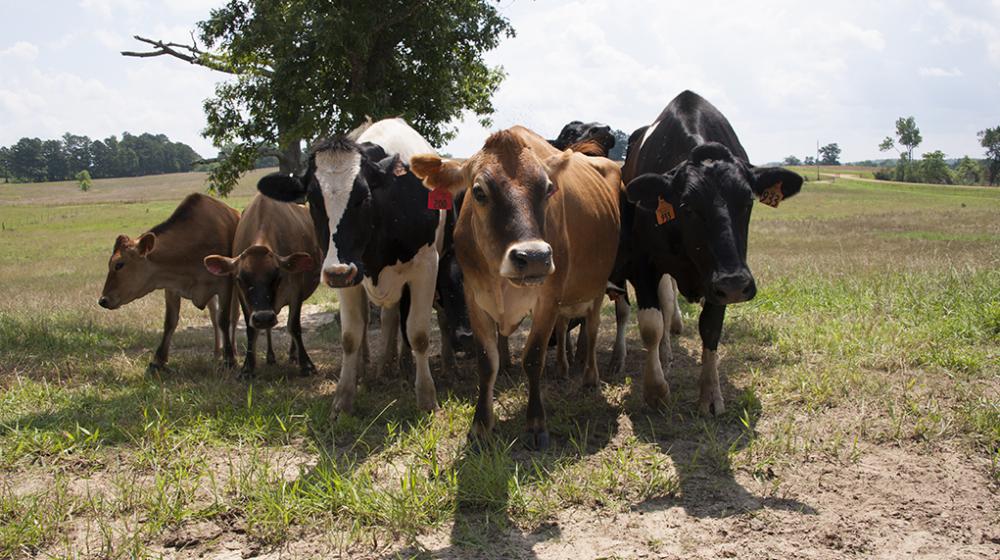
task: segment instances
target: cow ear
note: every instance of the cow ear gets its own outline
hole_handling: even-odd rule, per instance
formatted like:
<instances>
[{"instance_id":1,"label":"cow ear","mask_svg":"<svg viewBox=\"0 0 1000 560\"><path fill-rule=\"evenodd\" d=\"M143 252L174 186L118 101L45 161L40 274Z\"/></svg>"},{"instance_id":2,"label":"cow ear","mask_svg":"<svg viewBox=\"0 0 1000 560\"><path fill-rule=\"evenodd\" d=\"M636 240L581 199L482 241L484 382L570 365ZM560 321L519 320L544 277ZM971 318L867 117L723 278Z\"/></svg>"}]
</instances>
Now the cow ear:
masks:
<instances>
[{"instance_id":1,"label":"cow ear","mask_svg":"<svg viewBox=\"0 0 1000 560\"><path fill-rule=\"evenodd\" d=\"M645 210L656 211L660 200L670 200L671 196L671 180L673 176L653 173L648 173L639 176L629 182L626 188L627 199Z\"/></svg>"},{"instance_id":2,"label":"cow ear","mask_svg":"<svg viewBox=\"0 0 1000 560\"><path fill-rule=\"evenodd\" d=\"M303 202L306 196L308 185L304 184L300 178L293 175L284 174L277 172L266 175L258 181L257 186L258 191L265 196L283 202Z\"/></svg>"},{"instance_id":3,"label":"cow ear","mask_svg":"<svg viewBox=\"0 0 1000 560\"><path fill-rule=\"evenodd\" d=\"M381 174L388 176L400 176L405 175L408 170L397 153L384 158L378 162L378 169Z\"/></svg>"},{"instance_id":4,"label":"cow ear","mask_svg":"<svg viewBox=\"0 0 1000 560\"><path fill-rule=\"evenodd\" d=\"M755 167L750 170L754 178L752 189L762 203L776 208L781 201L798 193L803 185L803 177L797 173L780 167Z\"/></svg>"},{"instance_id":5,"label":"cow ear","mask_svg":"<svg viewBox=\"0 0 1000 560\"><path fill-rule=\"evenodd\" d=\"M549 177L552 178L566 169L571 161L574 153L571 149L567 149L557 154L553 155L545 159L543 164Z\"/></svg>"},{"instance_id":6,"label":"cow ear","mask_svg":"<svg viewBox=\"0 0 1000 560\"><path fill-rule=\"evenodd\" d=\"M410 169L417 177L421 179L426 187L430 189L442 188L450 192L454 195L463 190L466 185L466 179L462 164L451 160L446 160L435 154L419 154L410 158Z\"/></svg>"},{"instance_id":7,"label":"cow ear","mask_svg":"<svg viewBox=\"0 0 1000 560\"><path fill-rule=\"evenodd\" d=\"M315 262L310 254L303 252L297 252L285 257L278 257L279 263L282 269L290 273L301 273L311 271L315 269Z\"/></svg>"},{"instance_id":8,"label":"cow ear","mask_svg":"<svg viewBox=\"0 0 1000 560\"><path fill-rule=\"evenodd\" d=\"M235 267L236 259L219 255L210 255L203 258L203 263L206 269L212 274L218 276L227 276L233 274L235 271Z\"/></svg>"},{"instance_id":9,"label":"cow ear","mask_svg":"<svg viewBox=\"0 0 1000 560\"><path fill-rule=\"evenodd\" d=\"M144 258L154 249L156 241L156 235L150 232L147 232L138 238L136 242L136 250L139 256Z\"/></svg>"}]
</instances>

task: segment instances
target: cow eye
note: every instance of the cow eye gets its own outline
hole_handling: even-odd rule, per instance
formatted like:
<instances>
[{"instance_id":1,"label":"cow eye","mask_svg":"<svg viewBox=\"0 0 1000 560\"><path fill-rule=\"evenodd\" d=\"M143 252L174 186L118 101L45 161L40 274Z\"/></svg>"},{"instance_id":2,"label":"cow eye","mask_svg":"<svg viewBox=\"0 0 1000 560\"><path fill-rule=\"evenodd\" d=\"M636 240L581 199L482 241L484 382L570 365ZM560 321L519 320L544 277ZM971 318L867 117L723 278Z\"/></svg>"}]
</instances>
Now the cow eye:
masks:
<instances>
[{"instance_id":1,"label":"cow eye","mask_svg":"<svg viewBox=\"0 0 1000 560\"><path fill-rule=\"evenodd\" d=\"M553 182L549 181L546 192L546 198L551 197L557 190L557 189Z\"/></svg>"},{"instance_id":2,"label":"cow eye","mask_svg":"<svg viewBox=\"0 0 1000 560\"><path fill-rule=\"evenodd\" d=\"M478 203L485 204L487 201L487 196L484 189L479 185L475 185L472 190L473 196Z\"/></svg>"},{"instance_id":3,"label":"cow eye","mask_svg":"<svg viewBox=\"0 0 1000 560\"><path fill-rule=\"evenodd\" d=\"M125 265L125 263L121 261L118 262L114 264L114 270L121 270Z\"/></svg>"}]
</instances>

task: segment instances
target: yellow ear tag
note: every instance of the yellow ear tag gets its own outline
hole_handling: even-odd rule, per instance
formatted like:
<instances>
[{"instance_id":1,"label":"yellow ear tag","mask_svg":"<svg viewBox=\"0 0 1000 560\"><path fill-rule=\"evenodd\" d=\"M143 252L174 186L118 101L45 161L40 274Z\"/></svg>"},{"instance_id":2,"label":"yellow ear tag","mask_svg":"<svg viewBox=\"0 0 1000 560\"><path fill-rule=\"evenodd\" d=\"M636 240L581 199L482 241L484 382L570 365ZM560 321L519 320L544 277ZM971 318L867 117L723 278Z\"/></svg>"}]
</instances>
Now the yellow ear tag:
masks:
<instances>
[{"instance_id":1,"label":"yellow ear tag","mask_svg":"<svg viewBox=\"0 0 1000 560\"><path fill-rule=\"evenodd\" d=\"M655 212L658 225L662 225L667 222L675 219L676 217L675 211L672 205L661 197L659 197L659 202Z\"/></svg>"},{"instance_id":2,"label":"yellow ear tag","mask_svg":"<svg viewBox=\"0 0 1000 560\"><path fill-rule=\"evenodd\" d=\"M782 186L782 182L780 181L761 192L758 199L765 204L777 208L779 204L783 199Z\"/></svg>"}]
</instances>

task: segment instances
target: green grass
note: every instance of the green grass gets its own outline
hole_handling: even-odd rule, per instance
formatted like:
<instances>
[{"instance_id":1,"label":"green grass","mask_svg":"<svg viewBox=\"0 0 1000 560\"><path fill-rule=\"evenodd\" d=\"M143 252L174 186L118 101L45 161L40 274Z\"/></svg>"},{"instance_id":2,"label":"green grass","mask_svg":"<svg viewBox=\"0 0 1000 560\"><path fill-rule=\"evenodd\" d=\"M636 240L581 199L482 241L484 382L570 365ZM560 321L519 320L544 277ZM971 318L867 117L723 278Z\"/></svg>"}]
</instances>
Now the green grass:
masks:
<instances>
[{"instance_id":1,"label":"green grass","mask_svg":"<svg viewBox=\"0 0 1000 560\"><path fill-rule=\"evenodd\" d=\"M670 400L662 410L648 410L638 392L643 350L633 329L626 375L605 379L600 392L583 392L576 380L547 380L546 404L554 446L545 453L531 453L519 442L527 396L521 375L500 375L496 408L499 421L493 441L476 449L466 441L477 381L471 362L455 377L443 376L433 360L441 410L429 415L418 412L408 379L363 377L354 414L329 421L332 381L286 377L284 336L279 339L279 365L264 367L254 383L241 382L215 365L209 336L185 305L172 356L173 371L155 378L143 374L149 355L158 342L163 302L154 295L113 313L96 307L111 244L118 233L137 234L168 215L183 189L174 184L161 199L131 199L129 204L48 199L43 187L0 187L3 227L0 238L0 559L42 556L157 557L190 528L207 523L220 535L192 539L187 549L212 552L224 538L264 551L306 542L344 556L402 548L423 555L420 537L443 532L458 557L519 546L509 535L544 533L573 511L628 516L645 508L680 506L694 517L738 514L750 480L765 504L800 512L812 506L784 496L785 471L800 463L822 461L842 470L875 448L900 448L930 454L952 447L977 460L985 474L1000 483L1000 221L1000 190L900 185L839 179L834 183L807 183L801 195L775 208L755 209L749 254L761 291L755 301L729 309L720 364L728 412L712 420L696 416L698 363L697 306L684 303L685 333L675 340ZM307 332L307 346L323 373L333 375L340 363L337 328L329 325ZM605 308L600 361L607 362L611 317ZM332 290L320 289L312 302L335 308ZM126 193L127 186L98 184L96 192ZM232 204L244 205L250 187L244 185Z\"/></svg>"}]
</instances>

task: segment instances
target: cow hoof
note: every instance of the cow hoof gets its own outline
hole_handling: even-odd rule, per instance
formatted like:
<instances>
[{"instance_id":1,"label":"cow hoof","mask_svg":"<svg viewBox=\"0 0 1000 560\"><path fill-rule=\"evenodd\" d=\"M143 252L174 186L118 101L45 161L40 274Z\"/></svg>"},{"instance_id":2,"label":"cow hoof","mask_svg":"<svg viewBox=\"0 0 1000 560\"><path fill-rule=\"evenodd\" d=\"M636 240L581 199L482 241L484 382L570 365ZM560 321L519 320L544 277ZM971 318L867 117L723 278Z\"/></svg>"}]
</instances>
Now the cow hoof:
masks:
<instances>
[{"instance_id":1,"label":"cow hoof","mask_svg":"<svg viewBox=\"0 0 1000 560\"><path fill-rule=\"evenodd\" d=\"M420 409L425 412L432 412L438 409L438 406L436 396L436 391L432 385L429 389L420 390L422 389L417 387L416 396L417 404Z\"/></svg>"},{"instance_id":2,"label":"cow hoof","mask_svg":"<svg viewBox=\"0 0 1000 560\"><path fill-rule=\"evenodd\" d=\"M145 375L150 376L157 376L164 373L169 373L171 370L164 364L149 363L145 371Z\"/></svg>"},{"instance_id":3,"label":"cow hoof","mask_svg":"<svg viewBox=\"0 0 1000 560\"><path fill-rule=\"evenodd\" d=\"M550 438L549 433L544 429L536 431L526 431L522 438L527 448L534 451L544 451L550 446Z\"/></svg>"},{"instance_id":4,"label":"cow hoof","mask_svg":"<svg viewBox=\"0 0 1000 560\"><path fill-rule=\"evenodd\" d=\"M337 390L334 395L331 413L331 420L335 420L342 414L350 414L353 410L353 406L354 394Z\"/></svg>"},{"instance_id":5,"label":"cow hoof","mask_svg":"<svg viewBox=\"0 0 1000 560\"><path fill-rule=\"evenodd\" d=\"M716 399L706 400L699 401L699 411L702 416L710 417L712 416L717 417L723 415L725 412L725 406L721 398Z\"/></svg>"},{"instance_id":6,"label":"cow hoof","mask_svg":"<svg viewBox=\"0 0 1000 560\"><path fill-rule=\"evenodd\" d=\"M657 409L663 408L666 404L669 396L669 386L665 381L661 384L648 384L643 387L643 396L645 401L650 408Z\"/></svg>"},{"instance_id":7,"label":"cow hoof","mask_svg":"<svg viewBox=\"0 0 1000 560\"><path fill-rule=\"evenodd\" d=\"M313 363L308 362L299 367L299 372L300 376L305 377L313 376L317 373L317 369Z\"/></svg>"},{"instance_id":8,"label":"cow hoof","mask_svg":"<svg viewBox=\"0 0 1000 560\"><path fill-rule=\"evenodd\" d=\"M277 362L276 357L272 354L273 355L268 355L266 359L266 363L269 365L275 365Z\"/></svg>"}]
</instances>

